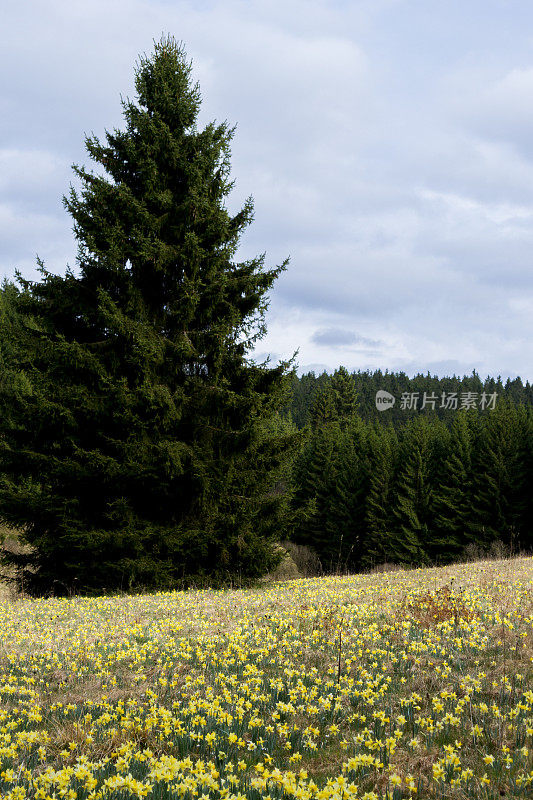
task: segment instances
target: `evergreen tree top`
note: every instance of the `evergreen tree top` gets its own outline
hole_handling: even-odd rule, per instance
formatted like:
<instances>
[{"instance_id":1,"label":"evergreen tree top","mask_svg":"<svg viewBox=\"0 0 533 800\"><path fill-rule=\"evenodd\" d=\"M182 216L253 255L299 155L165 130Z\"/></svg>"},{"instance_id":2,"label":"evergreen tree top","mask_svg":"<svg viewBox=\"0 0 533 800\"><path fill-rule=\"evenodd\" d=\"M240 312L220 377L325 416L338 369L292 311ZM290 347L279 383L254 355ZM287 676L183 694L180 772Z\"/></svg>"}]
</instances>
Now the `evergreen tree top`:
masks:
<instances>
[{"instance_id":1,"label":"evergreen tree top","mask_svg":"<svg viewBox=\"0 0 533 800\"><path fill-rule=\"evenodd\" d=\"M122 101L126 125L124 130L105 131L105 143L93 135L85 137L88 154L107 174L73 166L83 188L78 192L72 187L63 202L73 218L78 247L79 280L69 270L66 281L40 268L45 279L34 287L34 298L45 302L53 326L64 335L87 341L105 341L112 335L136 336L129 320L149 324L181 351L193 372L223 369L223 347L243 356L265 333L264 315L268 305L267 292L287 263L265 270L263 255L238 264L233 261L241 235L254 217L251 197L235 215L230 214L224 202L233 185L230 179L230 144L234 131L227 122L207 124L202 131L195 127L201 99L198 84L193 82L184 46L168 35L155 44L153 55L140 57L136 70L136 101Z\"/></svg>"}]
</instances>

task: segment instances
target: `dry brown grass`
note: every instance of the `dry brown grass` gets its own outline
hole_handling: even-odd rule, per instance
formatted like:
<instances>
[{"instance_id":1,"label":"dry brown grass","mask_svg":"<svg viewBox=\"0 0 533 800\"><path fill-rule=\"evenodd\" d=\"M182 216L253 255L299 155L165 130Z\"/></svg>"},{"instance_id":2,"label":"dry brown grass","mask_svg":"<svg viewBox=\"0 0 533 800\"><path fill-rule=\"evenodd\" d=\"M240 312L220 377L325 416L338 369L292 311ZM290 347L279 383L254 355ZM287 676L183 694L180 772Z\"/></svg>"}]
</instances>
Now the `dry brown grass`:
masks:
<instances>
[{"instance_id":1,"label":"dry brown grass","mask_svg":"<svg viewBox=\"0 0 533 800\"><path fill-rule=\"evenodd\" d=\"M471 622L476 615L467 605L461 594L454 593L450 585L445 585L434 591L428 591L405 599L400 606L402 612L409 618L414 620L424 627L429 628L445 621L452 620L456 626L460 621Z\"/></svg>"}]
</instances>

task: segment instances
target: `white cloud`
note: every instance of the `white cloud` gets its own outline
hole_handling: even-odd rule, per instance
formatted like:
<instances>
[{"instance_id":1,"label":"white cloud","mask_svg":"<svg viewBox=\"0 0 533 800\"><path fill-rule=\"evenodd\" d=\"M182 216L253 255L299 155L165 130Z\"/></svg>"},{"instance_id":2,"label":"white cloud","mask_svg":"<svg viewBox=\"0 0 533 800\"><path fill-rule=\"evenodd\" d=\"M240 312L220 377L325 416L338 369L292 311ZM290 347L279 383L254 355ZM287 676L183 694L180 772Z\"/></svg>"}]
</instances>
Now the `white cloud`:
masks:
<instances>
[{"instance_id":1,"label":"white cloud","mask_svg":"<svg viewBox=\"0 0 533 800\"><path fill-rule=\"evenodd\" d=\"M470 98L468 109L465 114L475 129L488 139L499 139L512 144L530 156L532 152L531 140L533 135L533 66L520 69L516 68L482 89L475 96Z\"/></svg>"},{"instance_id":2,"label":"white cloud","mask_svg":"<svg viewBox=\"0 0 533 800\"><path fill-rule=\"evenodd\" d=\"M285 357L300 347L299 363L358 366L450 369L454 366L532 377L533 297L533 54L530 37L533 7L523 2L510 15L498 0L432 5L394 0L319 1L225 0L198 2L178 0L93 0L37 0L30 4L6 0L0 42L0 70L9 77L0 93L0 271L9 276L17 265L32 275L37 251L57 271L74 262L76 247L61 199L71 180L70 163L86 161L82 134L122 125L119 95L133 94L133 67L138 54L152 50L152 39L167 31L184 40L204 97L201 120L224 119L237 124L232 163L236 187L229 205L235 209L252 193L257 217L240 247L243 257L267 250L267 264L279 263L290 253L291 264L273 291L268 321L269 332L259 349ZM318 330L350 331L379 345L371 347L360 340L339 348L312 340Z\"/></svg>"}]
</instances>

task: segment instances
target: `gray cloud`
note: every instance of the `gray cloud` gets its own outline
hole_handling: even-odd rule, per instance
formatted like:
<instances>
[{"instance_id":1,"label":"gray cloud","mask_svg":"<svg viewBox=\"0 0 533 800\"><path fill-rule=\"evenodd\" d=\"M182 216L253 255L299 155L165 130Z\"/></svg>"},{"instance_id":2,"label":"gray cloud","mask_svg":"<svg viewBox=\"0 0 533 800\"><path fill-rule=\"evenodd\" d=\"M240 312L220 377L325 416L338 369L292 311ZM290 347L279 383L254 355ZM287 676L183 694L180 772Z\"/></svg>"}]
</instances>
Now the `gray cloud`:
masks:
<instances>
[{"instance_id":1,"label":"gray cloud","mask_svg":"<svg viewBox=\"0 0 533 800\"><path fill-rule=\"evenodd\" d=\"M352 331L339 328L329 328L316 331L310 339L315 344L323 346L330 346L345 347L351 345L356 345L360 347L370 347L374 348L380 345L380 341L367 338L360 335Z\"/></svg>"},{"instance_id":2,"label":"gray cloud","mask_svg":"<svg viewBox=\"0 0 533 800\"><path fill-rule=\"evenodd\" d=\"M232 159L235 190L228 204L234 210L252 193L256 220L243 240L239 255L246 257L267 250L269 264L279 263L290 253L291 264L273 291L261 353L287 357L300 347L299 363L362 368L451 369L533 376L533 144L533 61L530 36L533 6L521 0L509 4L494 0L450 0L445 4L385 0L264 2L167 0L93 0L35 0L31 5L5 0L0 38L0 67L6 76L0 96L0 274L11 276L15 267L33 277L36 252L58 273L75 262L76 247L61 199L72 179L70 164L84 163L83 134L121 126L120 95L133 95L133 67L138 54L152 49L152 40L167 30L185 43L203 94L202 122L216 118L238 123Z\"/></svg>"}]
</instances>

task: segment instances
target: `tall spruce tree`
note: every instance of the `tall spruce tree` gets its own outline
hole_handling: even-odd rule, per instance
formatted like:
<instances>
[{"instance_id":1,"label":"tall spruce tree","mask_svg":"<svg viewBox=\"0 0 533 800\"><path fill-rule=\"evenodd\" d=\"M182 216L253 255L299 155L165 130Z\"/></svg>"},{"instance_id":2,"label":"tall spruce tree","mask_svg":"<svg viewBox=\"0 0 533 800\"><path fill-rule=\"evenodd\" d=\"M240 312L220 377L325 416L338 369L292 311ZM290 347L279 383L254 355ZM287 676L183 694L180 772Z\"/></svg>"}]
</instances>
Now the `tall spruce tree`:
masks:
<instances>
[{"instance_id":1,"label":"tall spruce tree","mask_svg":"<svg viewBox=\"0 0 533 800\"><path fill-rule=\"evenodd\" d=\"M377 423L373 426L369 426L369 450L368 489L366 499L366 522L367 538L365 551L362 558L362 565L367 566L385 561L389 555L389 542L392 536L390 532L396 530L396 519L393 515L395 478L397 466L399 449L398 438L394 428L391 424L385 426Z\"/></svg>"},{"instance_id":2,"label":"tall spruce tree","mask_svg":"<svg viewBox=\"0 0 533 800\"><path fill-rule=\"evenodd\" d=\"M310 410L307 441L295 464L294 475L295 496L293 501L296 508L307 512L302 514L294 531L295 541L312 547L319 557L323 568L328 571L344 570L361 564L361 552L365 545L365 513L364 508L367 474L367 426L356 416L357 400L353 378L345 368L340 368L316 394Z\"/></svg>"},{"instance_id":3,"label":"tall spruce tree","mask_svg":"<svg viewBox=\"0 0 533 800\"><path fill-rule=\"evenodd\" d=\"M483 549L488 549L493 542L501 541L513 551L528 538L524 526L527 499L530 493L531 479L525 456L529 431L528 413L524 405L514 405L506 398L496 403L496 408L485 415L477 439L472 461L473 475L472 503L473 511L470 538Z\"/></svg>"},{"instance_id":4,"label":"tall spruce tree","mask_svg":"<svg viewBox=\"0 0 533 800\"><path fill-rule=\"evenodd\" d=\"M136 101L123 101L125 129L106 133L104 144L93 135L86 138L86 149L99 170L74 167L82 187L64 199L79 244L77 276L69 268L64 277L51 274L41 265L41 280L32 284L22 280L16 303L30 353L18 381L25 391L4 380L0 388L0 516L19 529L31 552L9 556L25 574L25 586L36 592L96 591L120 588L169 587L195 580L223 581L252 578L270 568L276 558L270 540L284 532L279 479L294 433L266 423L286 401L287 363L272 368L249 359L254 342L263 335L267 293L286 264L267 270L262 256L236 264L234 260L240 236L253 219L252 200L232 216L224 203L231 189L229 156L233 130L225 123L196 127L201 97L182 46L169 37L157 42L153 56L140 58L136 73Z\"/></svg>"},{"instance_id":5,"label":"tall spruce tree","mask_svg":"<svg viewBox=\"0 0 533 800\"><path fill-rule=\"evenodd\" d=\"M521 487L523 512L522 533L520 545L525 551L531 553L533 549L533 410L528 407L525 429L525 439L522 446L521 461L523 467L524 479Z\"/></svg>"},{"instance_id":6,"label":"tall spruce tree","mask_svg":"<svg viewBox=\"0 0 533 800\"><path fill-rule=\"evenodd\" d=\"M440 471L439 480L436 486L433 506L434 518L431 555L435 557L439 556L444 560L452 560L458 557L468 544L472 543L471 531L473 522L473 483L472 458L474 430L479 426L479 421L471 412L462 410L456 414L451 427L450 438Z\"/></svg>"},{"instance_id":7,"label":"tall spruce tree","mask_svg":"<svg viewBox=\"0 0 533 800\"><path fill-rule=\"evenodd\" d=\"M312 432L295 464L293 479L295 488L294 497L294 505L296 512L301 512L293 537L295 542L309 546L317 553L324 569L330 569L338 553L339 545L336 533L332 541L330 528L328 528L339 440L341 432L336 420L330 420Z\"/></svg>"},{"instance_id":8,"label":"tall spruce tree","mask_svg":"<svg viewBox=\"0 0 533 800\"><path fill-rule=\"evenodd\" d=\"M403 432L394 491L395 497L395 506L393 512L396 526L388 540L388 557L401 563L421 564L429 562L430 533L433 517L433 503L434 479L440 448L439 446L443 431L441 422L436 421L432 424L425 415L411 420L407 423Z\"/></svg>"},{"instance_id":9,"label":"tall spruce tree","mask_svg":"<svg viewBox=\"0 0 533 800\"><path fill-rule=\"evenodd\" d=\"M326 529L329 534L329 541L334 549L332 564L337 571L359 568L364 560L367 544L365 510L368 481L369 454L368 449L368 425L355 416L340 419L339 430L330 477L330 493Z\"/></svg>"},{"instance_id":10,"label":"tall spruce tree","mask_svg":"<svg viewBox=\"0 0 533 800\"><path fill-rule=\"evenodd\" d=\"M343 427L351 423L356 413L358 405L358 400L354 378L345 367L340 367L332 374L331 381L332 397L336 415Z\"/></svg>"}]
</instances>

